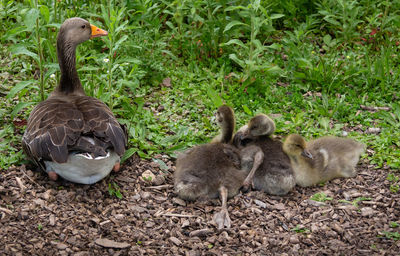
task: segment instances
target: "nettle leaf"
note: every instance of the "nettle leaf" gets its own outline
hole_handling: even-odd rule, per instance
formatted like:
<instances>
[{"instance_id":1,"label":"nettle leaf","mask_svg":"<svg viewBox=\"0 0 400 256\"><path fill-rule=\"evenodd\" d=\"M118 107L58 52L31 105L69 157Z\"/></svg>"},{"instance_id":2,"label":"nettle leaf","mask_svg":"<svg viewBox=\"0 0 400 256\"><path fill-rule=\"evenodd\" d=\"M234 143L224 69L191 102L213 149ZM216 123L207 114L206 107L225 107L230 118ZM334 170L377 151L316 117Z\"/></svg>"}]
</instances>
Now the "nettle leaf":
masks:
<instances>
[{"instance_id":1,"label":"nettle leaf","mask_svg":"<svg viewBox=\"0 0 400 256\"><path fill-rule=\"evenodd\" d=\"M10 115L12 119L23 109L26 107L27 107L36 103L37 102L21 102L17 104L14 108Z\"/></svg>"},{"instance_id":2,"label":"nettle leaf","mask_svg":"<svg viewBox=\"0 0 400 256\"><path fill-rule=\"evenodd\" d=\"M210 88L207 91L207 93L213 103L216 108L217 108L222 105L223 105L223 102L221 98L216 91Z\"/></svg>"},{"instance_id":3,"label":"nettle leaf","mask_svg":"<svg viewBox=\"0 0 400 256\"><path fill-rule=\"evenodd\" d=\"M245 113L251 116L253 115L252 111L246 106L248 105L242 105L242 107Z\"/></svg>"},{"instance_id":4,"label":"nettle leaf","mask_svg":"<svg viewBox=\"0 0 400 256\"><path fill-rule=\"evenodd\" d=\"M236 55L237 54L231 54L230 53L229 58L235 62L243 68L244 66L245 68L245 63L244 61L239 59Z\"/></svg>"},{"instance_id":5,"label":"nettle leaf","mask_svg":"<svg viewBox=\"0 0 400 256\"><path fill-rule=\"evenodd\" d=\"M32 31L36 24L37 17L38 19L40 14L40 13L38 9L32 8L34 9L30 9L26 14L24 18L24 23L27 28L31 31Z\"/></svg>"},{"instance_id":6,"label":"nettle leaf","mask_svg":"<svg viewBox=\"0 0 400 256\"><path fill-rule=\"evenodd\" d=\"M47 25L47 23L48 23L50 19L50 15L49 8L45 5L41 5L40 8L40 12L44 18L44 19Z\"/></svg>"},{"instance_id":7,"label":"nettle leaf","mask_svg":"<svg viewBox=\"0 0 400 256\"><path fill-rule=\"evenodd\" d=\"M284 14L273 14L269 17L272 19L278 19L285 16Z\"/></svg>"},{"instance_id":8,"label":"nettle leaf","mask_svg":"<svg viewBox=\"0 0 400 256\"><path fill-rule=\"evenodd\" d=\"M136 148L128 148L130 149L126 150L124 154L121 158L121 163L125 162L128 159L135 153L139 150Z\"/></svg>"},{"instance_id":9,"label":"nettle leaf","mask_svg":"<svg viewBox=\"0 0 400 256\"><path fill-rule=\"evenodd\" d=\"M235 20L227 24L223 32L225 33L225 32L230 30L233 27L239 25L249 26L249 25L239 21Z\"/></svg>"},{"instance_id":10,"label":"nettle leaf","mask_svg":"<svg viewBox=\"0 0 400 256\"><path fill-rule=\"evenodd\" d=\"M28 86L36 82L36 80L29 80L27 81L23 81L18 83L11 89L6 97L7 99L14 98L16 94L17 94L22 90Z\"/></svg>"},{"instance_id":11,"label":"nettle leaf","mask_svg":"<svg viewBox=\"0 0 400 256\"><path fill-rule=\"evenodd\" d=\"M25 46L19 45L15 45L10 48L10 52L14 55L24 55L32 57L38 64L39 62L39 58L37 54L28 50Z\"/></svg>"},{"instance_id":12,"label":"nettle leaf","mask_svg":"<svg viewBox=\"0 0 400 256\"><path fill-rule=\"evenodd\" d=\"M237 39L232 39L226 43L221 44L222 46L226 46L234 44L246 49L247 47L247 46L243 44L243 42Z\"/></svg>"},{"instance_id":13,"label":"nettle leaf","mask_svg":"<svg viewBox=\"0 0 400 256\"><path fill-rule=\"evenodd\" d=\"M125 35L119 39L115 44L113 50L113 51L117 51L122 43L127 39L128 39L128 35Z\"/></svg>"}]
</instances>

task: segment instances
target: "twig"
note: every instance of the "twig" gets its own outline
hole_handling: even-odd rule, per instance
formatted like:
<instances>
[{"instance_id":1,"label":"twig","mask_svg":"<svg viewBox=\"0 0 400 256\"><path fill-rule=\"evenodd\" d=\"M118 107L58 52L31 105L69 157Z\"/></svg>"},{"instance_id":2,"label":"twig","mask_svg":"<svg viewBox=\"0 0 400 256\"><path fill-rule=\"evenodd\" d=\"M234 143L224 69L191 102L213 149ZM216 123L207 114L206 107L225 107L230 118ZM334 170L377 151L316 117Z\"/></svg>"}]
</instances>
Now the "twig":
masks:
<instances>
[{"instance_id":1,"label":"twig","mask_svg":"<svg viewBox=\"0 0 400 256\"><path fill-rule=\"evenodd\" d=\"M173 185L166 184L166 185L153 186L143 187L146 189L154 189L158 190L167 189L171 187L173 187Z\"/></svg>"},{"instance_id":2,"label":"twig","mask_svg":"<svg viewBox=\"0 0 400 256\"><path fill-rule=\"evenodd\" d=\"M39 184L32 179L27 175L25 171L26 169L25 165L22 165L20 169L23 173L31 182L40 187L43 189L45 189L45 187Z\"/></svg>"},{"instance_id":3,"label":"twig","mask_svg":"<svg viewBox=\"0 0 400 256\"><path fill-rule=\"evenodd\" d=\"M197 217L196 215L191 215L179 214L169 213L165 213L160 215L163 215L161 216L174 217L180 217L184 218Z\"/></svg>"},{"instance_id":4,"label":"twig","mask_svg":"<svg viewBox=\"0 0 400 256\"><path fill-rule=\"evenodd\" d=\"M2 211L10 215L12 215L13 212L12 211L2 207L0 207L0 211Z\"/></svg>"},{"instance_id":5,"label":"twig","mask_svg":"<svg viewBox=\"0 0 400 256\"><path fill-rule=\"evenodd\" d=\"M16 180L18 185L20 188L21 192L24 192L25 188L25 187L22 182L20 178L19 177L15 177Z\"/></svg>"},{"instance_id":6,"label":"twig","mask_svg":"<svg viewBox=\"0 0 400 256\"><path fill-rule=\"evenodd\" d=\"M373 107L362 105L360 105L360 107L361 109L369 111L374 112L381 110L387 111L391 110L391 107Z\"/></svg>"}]
</instances>

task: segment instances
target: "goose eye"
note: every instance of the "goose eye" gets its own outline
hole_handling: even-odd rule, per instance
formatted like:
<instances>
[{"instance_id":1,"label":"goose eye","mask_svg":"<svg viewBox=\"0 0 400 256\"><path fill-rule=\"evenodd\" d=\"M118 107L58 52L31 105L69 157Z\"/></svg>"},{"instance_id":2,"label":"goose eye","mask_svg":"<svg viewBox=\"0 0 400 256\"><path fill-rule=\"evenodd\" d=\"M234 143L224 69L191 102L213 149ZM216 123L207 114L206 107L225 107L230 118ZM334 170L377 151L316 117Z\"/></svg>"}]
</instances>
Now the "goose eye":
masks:
<instances>
[{"instance_id":1,"label":"goose eye","mask_svg":"<svg viewBox=\"0 0 400 256\"><path fill-rule=\"evenodd\" d=\"M82 25L81 28L84 29L86 28L86 25Z\"/></svg>"}]
</instances>

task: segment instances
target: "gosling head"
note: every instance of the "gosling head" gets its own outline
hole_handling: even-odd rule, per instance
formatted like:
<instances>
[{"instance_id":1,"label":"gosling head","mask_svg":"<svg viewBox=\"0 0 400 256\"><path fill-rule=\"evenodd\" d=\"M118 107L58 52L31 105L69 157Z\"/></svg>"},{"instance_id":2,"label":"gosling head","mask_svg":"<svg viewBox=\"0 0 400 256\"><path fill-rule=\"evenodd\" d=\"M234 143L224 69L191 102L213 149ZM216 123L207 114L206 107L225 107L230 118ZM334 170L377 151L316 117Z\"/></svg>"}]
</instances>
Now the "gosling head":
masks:
<instances>
[{"instance_id":1,"label":"gosling head","mask_svg":"<svg viewBox=\"0 0 400 256\"><path fill-rule=\"evenodd\" d=\"M229 106L223 105L224 106L220 106L215 114L215 118L217 123L219 127L224 128L227 126L230 126L235 123L235 119L233 110Z\"/></svg>"},{"instance_id":2,"label":"gosling head","mask_svg":"<svg viewBox=\"0 0 400 256\"><path fill-rule=\"evenodd\" d=\"M275 130L275 124L273 120L266 115L262 114L257 114L259 115L254 116L249 122L247 126L243 131L242 138L240 139L249 139L260 136L267 136L272 134Z\"/></svg>"},{"instance_id":3,"label":"gosling head","mask_svg":"<svg viewBox=\"0 0 400 256\"><path fill-rule=\"evenodd\" d=\"M308 158L313 159L313 157L311 153L307 150L306 146L306 142L303 137L297 134L292 134L288 136L283 144L283 148L284 152L290 156L302 156Z\"/></svg>"},{"instance_id":4,"label":"gosling head","mask_svg":"<svg viewBox=\"0 0 400 256\"><path fill-rule=\"evenodd\" d=\"M64 23L61 25L58 36L58 39L62 39L66 44L73 45L77 45L92 38L97 37L104 36L108 35L108 32L90 24L86 19L75 17L65 20Z\"/></svg>"}]
</instances>

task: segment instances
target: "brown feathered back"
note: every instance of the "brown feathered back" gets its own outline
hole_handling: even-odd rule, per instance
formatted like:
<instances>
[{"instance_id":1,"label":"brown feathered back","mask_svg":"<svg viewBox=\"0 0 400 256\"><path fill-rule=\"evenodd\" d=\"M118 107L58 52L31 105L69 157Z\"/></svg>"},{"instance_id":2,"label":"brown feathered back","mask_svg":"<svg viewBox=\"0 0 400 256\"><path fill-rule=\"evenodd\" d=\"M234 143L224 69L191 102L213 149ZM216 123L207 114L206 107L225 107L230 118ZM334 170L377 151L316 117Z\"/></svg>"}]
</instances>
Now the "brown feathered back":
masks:
<instances>
[{"instance_id":1,"label":"brown feathered back","mask_svg":"<svg viewBox=\"0 0 400 256\"><path fill-rule=\"evenodd\" d=\"M120 156L124 153L127 140L126 134L123 128L115 118L110 110L104 103L97 99L86 96L70 96L68 97L53 97L37 105L32 112L28 120L28 125L23 137L23 147L27 155L37 162L43 160L56 161L54 162L63 163L67 161L69 151L73 150L83 152L87 152L95 156L104 156L106 148L111 148Z\"/></svg>"}]
</instances>

